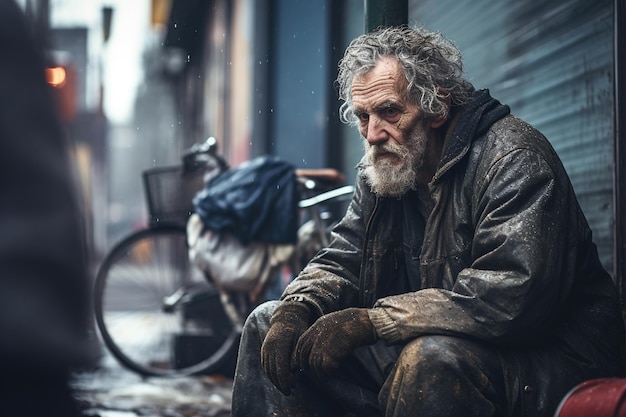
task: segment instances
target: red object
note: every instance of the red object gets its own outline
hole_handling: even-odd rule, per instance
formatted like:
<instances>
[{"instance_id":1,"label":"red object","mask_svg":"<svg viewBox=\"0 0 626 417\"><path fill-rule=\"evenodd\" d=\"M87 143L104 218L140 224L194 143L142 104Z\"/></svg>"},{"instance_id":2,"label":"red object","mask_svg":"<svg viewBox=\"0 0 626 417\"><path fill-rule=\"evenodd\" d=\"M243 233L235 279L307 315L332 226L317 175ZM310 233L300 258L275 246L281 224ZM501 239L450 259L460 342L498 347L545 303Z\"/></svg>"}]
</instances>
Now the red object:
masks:
<instances>
[{"instance_id":1,"label":"red object","mask_svg":"<svg viewBox=\"0 0 626 417\"><path fill-rule=\"evenodd\" d=\"M561 402L555 414L555 417L626 417L626 379L622 378L600 378L586 381L578 385L567 394Z\"/></svg>"}]
</instances>

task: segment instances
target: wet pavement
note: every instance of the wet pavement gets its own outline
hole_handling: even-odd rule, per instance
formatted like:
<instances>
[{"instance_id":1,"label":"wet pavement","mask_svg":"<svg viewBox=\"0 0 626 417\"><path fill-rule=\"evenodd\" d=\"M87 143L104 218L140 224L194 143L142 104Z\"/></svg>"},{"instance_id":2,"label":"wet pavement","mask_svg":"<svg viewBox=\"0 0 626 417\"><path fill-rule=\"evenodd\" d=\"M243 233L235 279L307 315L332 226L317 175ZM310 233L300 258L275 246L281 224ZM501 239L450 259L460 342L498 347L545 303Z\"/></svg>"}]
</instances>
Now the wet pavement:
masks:
<instances>
[{"instance_id":1,"label":"wet pavement","mask_svg":"<svg viewBox=\"0 0 626 417\"><path fill-rule=\"evenodd\" d=\"M219 375L196 376L169 378L144 378L124 368L103 348L103 355L97 368L79 372L75 375L73 386L78 400L87 417L230 417L232 379Z\"/></svg>"}]
</instances>

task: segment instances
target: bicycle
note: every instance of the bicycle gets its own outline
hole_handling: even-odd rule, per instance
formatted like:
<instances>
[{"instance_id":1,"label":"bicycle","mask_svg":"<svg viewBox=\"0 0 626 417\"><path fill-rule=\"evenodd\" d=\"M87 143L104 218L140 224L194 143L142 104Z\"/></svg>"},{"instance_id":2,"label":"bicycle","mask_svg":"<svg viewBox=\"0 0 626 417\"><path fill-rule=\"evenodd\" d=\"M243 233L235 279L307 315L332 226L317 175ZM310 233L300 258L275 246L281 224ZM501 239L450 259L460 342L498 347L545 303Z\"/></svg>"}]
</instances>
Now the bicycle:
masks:
<instances>
[{"instance_id":1,"label":"bicycle","mask_svg":"<svg viewBox=\"0 0 626 417\"><path fill-rule=\"evenodd\" d=\"M113 246L101 263L96 275L94 291L94 303L96 323L106 348L124 367L143 376L170 377L231 372L237 352L243 321L255 304L244 294L226 294L213 287L205 272L193 266L188 255L186 224L194 210L192 199L211 177L230 167L217 152L217 141L210 137L206 142L192 146L183 156L181 166L151 168L142 173L144 189L149 215L149 224L147 228L133 232ZM353 186L339 186L344 177L334 169L310 170L296 169L296 177L302 194L298 204L302 219L294 256L282 265L291 279L307 259L328 242L329 231L353 191Z\"/></svg>"}]
</instances>

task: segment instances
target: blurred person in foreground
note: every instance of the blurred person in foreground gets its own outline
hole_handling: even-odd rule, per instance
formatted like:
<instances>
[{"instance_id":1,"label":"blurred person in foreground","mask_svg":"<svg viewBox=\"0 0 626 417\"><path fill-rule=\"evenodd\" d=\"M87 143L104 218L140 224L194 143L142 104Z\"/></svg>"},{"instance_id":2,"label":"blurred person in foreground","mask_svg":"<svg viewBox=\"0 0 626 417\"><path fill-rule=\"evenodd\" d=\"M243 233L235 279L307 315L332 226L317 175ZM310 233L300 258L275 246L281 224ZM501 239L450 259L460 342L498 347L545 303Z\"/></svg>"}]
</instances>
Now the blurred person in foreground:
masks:
<instances>
[{"instance_id":1,"label":"blurred person in foreground","mask_svg":"<svg viewBox=\"0 0 626 417\"><path fill-rule=\"evenodd\" d=\"M338 80L343 120L355 124L364 139L365 155L361 162L356 191L344 218L334 230L330 246L322 250L286 289L280 299L259 306L248 319L243 332L233 391L233 416L437 416L552 416L561 399L578 383L589 378L622 375L624 332L616 286L600 263L592 235L561 162L544 136L484 90L476 90L463 76L459 49L439 34L423 29L389 28L362 35L350 43L340 64Z\"/></svg>"},{"instance_id":2,"label":"blurred person in foreground","mask_svg":"<svg viewBox=\"0 0 626 417\"><path fill-rule=\"evenodd\" d=\"M71 417L80 415L70 384L71 371L74 367L88 365L92 356L88 334L89 306L88 273L76 183L71 166L68 146L44 72L44 57L22 12L13 0L0 0L0 416L34 416Z\"/></svg>"}]
</instances>

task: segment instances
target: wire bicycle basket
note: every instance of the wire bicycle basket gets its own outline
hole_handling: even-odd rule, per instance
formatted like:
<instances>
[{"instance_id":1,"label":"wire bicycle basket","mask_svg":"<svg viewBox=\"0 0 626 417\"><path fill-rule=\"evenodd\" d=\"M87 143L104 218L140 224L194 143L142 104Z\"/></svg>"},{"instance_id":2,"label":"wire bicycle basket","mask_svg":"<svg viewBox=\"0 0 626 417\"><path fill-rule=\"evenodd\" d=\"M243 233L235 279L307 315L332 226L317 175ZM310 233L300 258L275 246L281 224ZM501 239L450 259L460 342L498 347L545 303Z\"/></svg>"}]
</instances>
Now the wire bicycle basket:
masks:
<instances>
[{"instance_id":1,"label":"wire bicycle basket","mask_svg":"<svg viewBox=\"0 0 626 417\"><path fill-rule=\"evenodd\" d=\"M158 167L145 170L142 174L150 227L156 227L167 224L185 225L190 215L194 212L193 199L197 192L201 190L204 185L204 179L205 170L200 168L185 171L182 166L171 166L169 167Z\"/></svg>"}]
</instances>

